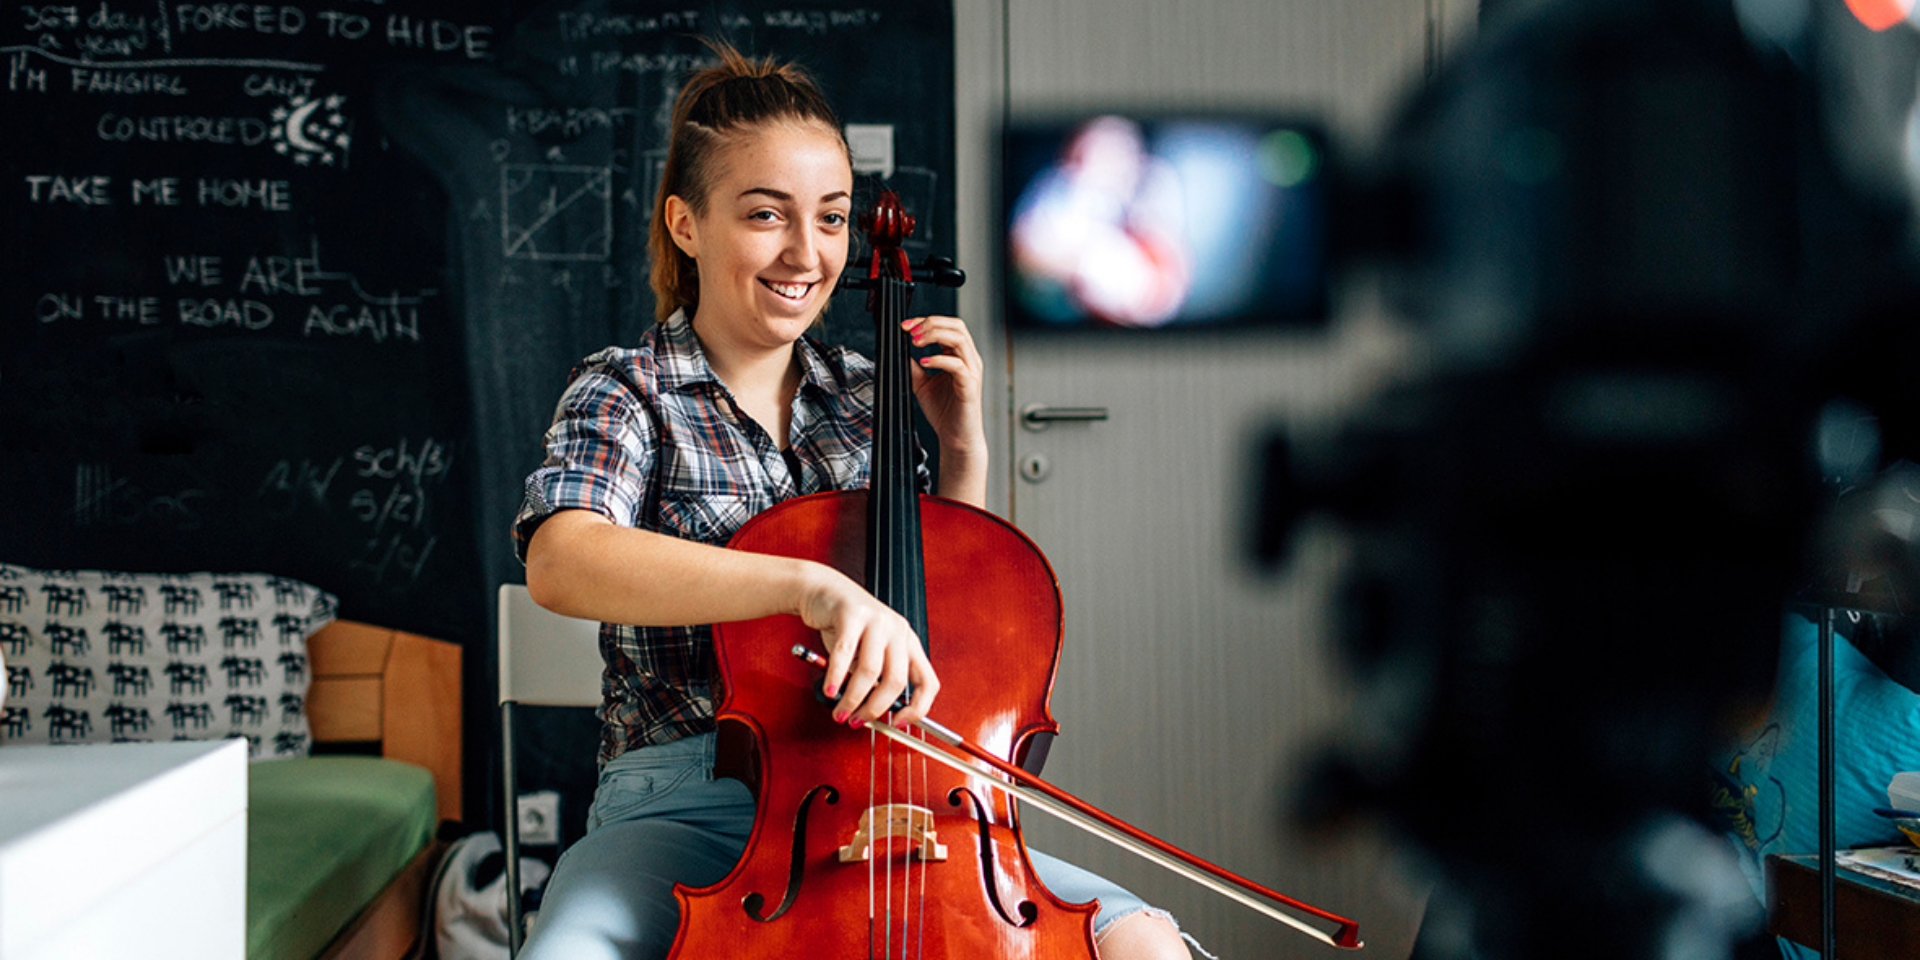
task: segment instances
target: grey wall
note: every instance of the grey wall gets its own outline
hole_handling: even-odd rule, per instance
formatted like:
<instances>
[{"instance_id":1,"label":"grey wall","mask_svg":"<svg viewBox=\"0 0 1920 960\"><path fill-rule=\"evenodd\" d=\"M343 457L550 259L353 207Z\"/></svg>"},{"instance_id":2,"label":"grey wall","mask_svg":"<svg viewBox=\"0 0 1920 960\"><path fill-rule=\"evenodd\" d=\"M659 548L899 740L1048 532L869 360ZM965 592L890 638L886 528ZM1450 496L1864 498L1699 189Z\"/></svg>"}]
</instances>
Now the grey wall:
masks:
<instances>
[{"instance_id":1,"label":"grey wall","mask_svg":"<svg viewBox=\"0 0 1920 960\"><path fill-rule=\"evenodd\" d=\"M1307 428L1324 423L1413 359L1364 278L1342 291L1338 317L1324 337L1196 339L1173 346L1008 343L998 329L996 251L990 231L996 128L1003 115L1132 105L1147 108L1270 108L1325 116L1341 147L1369 150L1393 108L1451 46L1465 42L1476 12L1473 0L956 0L961 256L974 278L960 300L988 355L990 436L999 467L989 497L1047 550L1066 594L1068 637L1054 706L1064 734L1048 773L1059 783L1157 834L1290 894L1359 919L1373 957L1407 956L1419 917L1423 891L1405 876L1389 839L1365 833L1326 844L1288 829L1277 815L1276 797L1294 787L1316 740L1339 724L1348 697L1328 650L1330 590L1346 552L1337 536L1310 532L1296 561L1277 580L1247 577L1234 550L1232 457L1249 424L1276 422ZM1208 948L1223 957L1321 957L1329 948L1034 814L1027 821L1033 843L1115 877L1175 911ZM1010 411L1034 400L1115 404L1115 419L1076 439L1059 430L1039 438L1012 425ZM1014 475L1019 459L1038 449L1053 458L1054 478L1036 487ZM1165 447L1178 438L1178 455L1128 459L1115 450ZM1139 518L1125 530L1097 530L1115 513Z\"/></svg>"}]
</instances>

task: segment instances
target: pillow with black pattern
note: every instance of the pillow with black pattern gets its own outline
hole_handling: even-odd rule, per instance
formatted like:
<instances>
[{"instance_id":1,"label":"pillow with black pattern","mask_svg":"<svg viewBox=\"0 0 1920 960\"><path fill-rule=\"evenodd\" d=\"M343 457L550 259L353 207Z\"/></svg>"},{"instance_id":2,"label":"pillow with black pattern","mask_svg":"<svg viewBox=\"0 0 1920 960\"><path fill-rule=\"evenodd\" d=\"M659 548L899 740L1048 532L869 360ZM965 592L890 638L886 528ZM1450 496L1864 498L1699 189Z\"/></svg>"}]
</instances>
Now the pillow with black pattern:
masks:
<instances>
[{"instance_id":1,"label":"pillow with black pattern","mask_svg":"<svg viewBox=\"0 0 1920 960\"><path fill-rule=\"evenodd\" d=\"M253 759L305 756L309 751L307 638L334 619L337 603L331 594L299 581L257 573L160 574L40 570L0 563L0 656L6 664L7 695L0 710L0 745L225 739L244 736Z\"/></svg>"}]
</instances>

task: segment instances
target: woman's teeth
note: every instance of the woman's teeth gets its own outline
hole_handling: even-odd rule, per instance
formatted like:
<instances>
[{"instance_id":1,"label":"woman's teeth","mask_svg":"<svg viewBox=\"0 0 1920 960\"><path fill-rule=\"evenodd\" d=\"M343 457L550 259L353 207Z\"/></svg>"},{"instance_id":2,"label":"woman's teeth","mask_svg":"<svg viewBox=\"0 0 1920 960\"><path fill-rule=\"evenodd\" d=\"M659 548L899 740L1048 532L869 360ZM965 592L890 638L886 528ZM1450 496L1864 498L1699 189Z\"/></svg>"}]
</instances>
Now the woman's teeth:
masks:
<instances>
[{"instance_id":1,"label":"woman's teeth","mask_svg":"<svg viewBox=\"0 0 1920 960\"><path fill-rule=\"evenodd\" d=\"M770 289L781 296L790 299L802 299L811 288L812 284L808 283L785 283L763 280L762 283Z\"/></svg>"}]
</instances>

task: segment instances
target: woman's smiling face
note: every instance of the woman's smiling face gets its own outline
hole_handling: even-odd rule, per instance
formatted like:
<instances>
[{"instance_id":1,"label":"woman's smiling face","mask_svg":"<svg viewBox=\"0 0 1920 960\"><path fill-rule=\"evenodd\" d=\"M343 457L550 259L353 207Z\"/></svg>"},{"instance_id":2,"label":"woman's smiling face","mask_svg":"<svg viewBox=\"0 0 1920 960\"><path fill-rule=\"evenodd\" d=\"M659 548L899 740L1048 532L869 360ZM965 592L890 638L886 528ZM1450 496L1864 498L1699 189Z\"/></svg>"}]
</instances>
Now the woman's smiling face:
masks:
<instances>
[{"instance_id":1,"label":"woman's smiling face","mask_svg":"<svg viewBox=\"0 0 1920 960\"><path fill-rule=\"evenodd\" d=\"M773 122L735 134L718 156L719 174L699 213L677 197L668 198L667 221L675 243L697 262L699 288L694 328L710 346L765 348L792 344L822 312L848 256L852 178L848 154L837 132L816 122Z\"/></svg>"}]
</instances>

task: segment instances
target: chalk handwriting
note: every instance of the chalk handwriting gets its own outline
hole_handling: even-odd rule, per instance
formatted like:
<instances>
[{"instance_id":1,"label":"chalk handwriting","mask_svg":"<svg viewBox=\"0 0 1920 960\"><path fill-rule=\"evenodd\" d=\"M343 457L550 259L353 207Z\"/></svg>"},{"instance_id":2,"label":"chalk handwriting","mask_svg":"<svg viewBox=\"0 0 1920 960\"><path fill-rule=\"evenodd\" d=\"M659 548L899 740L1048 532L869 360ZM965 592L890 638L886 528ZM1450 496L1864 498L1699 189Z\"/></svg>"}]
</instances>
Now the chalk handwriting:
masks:
<instances>
[{"instance_id":1,"label":"chalk handwriting","mask_svg":"<svg viewBox=\"0 0 1920 960\"><path fill-rule=\"evenodd\" d=\"M271 35L293 36L304 32L308 22L306 11L288 4L277 7L269 4L224 3L211 5L177 4L172 8L178 33L205 32L247 32Z\"/></svg>"},{"instance_id":2,"label":"chalk handwriting","mask_svg":"<svg viewBox=\"0 0 1920 960\"><path fill-rule=\"evenodd\" d=\"M382 496L371 490L357 490L349 504L351 512L364 523L370 524L377 533L383 531L389 521L410 528L418 528L424 515L422 497L400 485L394 485Z\"/></svg>"},{"instance_id":3,"label":"chalk handwriting","mask_svg":"<svg viewBox=\"0 0 1920 960\"><path fill-rule=\"evenodd\" d=\"M0 52L34 50L71 65L92 67L111 60L169 54L198 37L255 37L279 39L318 35L334 41L380 43L393 48L449 55L468 60L491 59L494 27L397 13L373 16L342 10L309 11L305 5L260 3L157 3L158 14L127 12L101 0L97 6L55 5L25 5L19 8L20 25L33 42L31 46L9 47ZM265 61L209 58L192 65L258 65ZM165 59L166 66L190 66L190 60Z\"/></svg>"},{"instance_id":4,"label":"chalk handwriting","mask_svg":"<svg viewBox=\"0 0 1920 960\"><path fill-rule=\"evenodd\" d=\"M25 5L21 7L22 25L28 33L39 35L35 38L41 49L70 51L84 62L103 57L128 57L166 48L170 39L163 3L159 14L137 13L117 9L103 0L87 8L69 5ZM75 90L83 89L76 80Z\"/></svg>"},{"instance_id":5,"label":"chalk handwriting","mask_svg":"<svg viewBox=\"0 0 1920 960\"><path fill-rule=\"evenodd\" d=\"M167 298L137 292L70 290L45 291L34 301L34 317L42 324L95 320L149 327L169 323L185 327L250 332L267 330L283 319L297 325L302 337L349 338L380 344L391 342L423 343L423 305L439 293L434 289L379 294L368 291L352 272L325 270L316 239L306 255L255 254L242 260L204 252L160 256L161 277L183 295Z\"/></svg>"},{"instance_id":6,"label":"chalk handwriting","mask_svg":"<svg viewBox=\"0 0 1920 960\"><path fill-rule=\"evenodd\" d=\"M218 206L230 208L254 208L284 213L293 209L292 192L288 181L263 179L247 180L199 178L197 182L196 195L201 206Z\"/></svg>"},{"instance_id":7,"label":"chalk handwriting","mask_svg":"<svg viewBox=\"0 0 1920 960\"><path fill-rule=\"evenodd\" d=\"M350 568L364 571L380 582L390 582L397 577L405 585L419 580L437 541L437 536L427 536L422 543L413 543L406 540L405 535L397 534L387 539L376 538L368 540L361 555L348 563Z\"/></svg>"},{"instance_id":8,"label":"chalk handwriting","mask_svg":"<svg viewBox=\"0 0 1920 960\"><path fill-rule=\"evenodd\" d=\"M587 58L588 70L593 76L617 73L676 75L692 71L708 64L712 58L693 54L628 54L617 51L591 50ZM568 72L578 72L577 66Z\"/></svg>"},{"instance_id":9,"label":"chalk handwriting","mask_svg":"<svg viewBox=\"0 0 1920 960\"><path fill-rule=\"evenodd\" d=\"M210 328L226 327L241 330L258 331L271 326L275 318L273 309L262 302L235 298L211 298L207 299L181 298L176 301L178 323L183 326Z\"/></svg>"},{"instance_id":10,"label":"chalk handwriting","mask_svg":"<svg viewBox=\"0 0 1920 960\"><path fill-rule=\"evenodd\" d=\"M612 129L616 124L632 122L639 112L631 108L568 107L564 108L524 107L510 105L505 108L507 125L509 131L536 135L556 133L575 139L593 130Z\"/></svg>"},{"instance_id":11,"label":"chalk handwriting","mask_svg":"<svg viewBox=\"0 0 1920 960\"><path fill-rule=\"evenodd\" d=\"M457 52L472 60L481 60L490 57L492 28L484 26L462 25L436 18L417 18L398 14L386 17L386 40L392 46L444 52Z\"/></svg>"},{"instance_id":12,"label":"chalk handwriting","mask_svg":"<svg viewBox=\"0 0 1920 960\"><path fill-rule=\"evenodd\" d=\"M78 29L81 23L77 6L46 6L22 5L20 11L24 19L24 28L29 31L52 30L69 30Z\"/></svg>"},{"instance_id":13,"label":"chalk handwriting","mask_svg":"<svg viewBox=\"0 0 1920 960\"><path fill-rule=\"evenodd\" d=\"M26 91L44 93L48 92L48 75L46 70L34 67L30 64L27 53L12 53L8 59L8 74L7 89L12 92Z\"/></svg>"},{"instance_id":14,"label":"chalk handwriting","mask_svg":"<svg viewBox=\"0 0 1920 960\"><path fill-rule=\"evenodd\" d=\"M192 256L170 256L162 258L168 282L174 285L190 284L202 286L219 286L222 282L222 258L218 256L196 255Z\"/></svg>"},{"instance_id":15,"label":"chalk handwriting","mask_svg":"<svg viewBox=\"0 0 1920 960\"><path fill-rule=\"evenodd\" d=\"M143 180L136 178L132 182L132 200L135 205L143 205L176 206L180 204L181 195L177 178L160 178L153 180Z\"/></svg>"},{"instance_id":16,"label":"chalk handwriting","mask_svg":"<svg viewBox=\"0 0 1920 960\"><path fill-rule=\"evenodd\" d=\"M254 179L196 178L191 190L184 189L179 178L168 177L148 178L135 177L126 182L125 194L135 206L181 206L189 196L198 206L234 209L257 209L274 212L291 212L295 204L291 183L283 179ZM36 174L22 176L29 202L48 205L111 206L118 202L114 178L103 174Z\"/></svg>"},{"instance_id":17,"label":"chalk handwriting","mask_svg":"<svg viewBox=\"0 0 1920 960\"><path fill-rule=\"evenodd\" d=\"M128 526L153 523L184 532L202 528L201 504L207 497L206 491L192 488L156 493L112 472L111 466L82 463L76 467L75 488L72 515L78 527Z\"/></svg>"},{"instance_id":18,"label":"chalk handwriting","mask_svg":"<svg viewBox=\"0 0 1920 960\"><path fill-rule=\"evenodd\" d=\"M445 444L430 437L413 445L404 438L396 446L384 448L364 444L352 453L357 464L355 475L362 478L396 479L404 477L418 485L429 479L443 478L450 469L450 452Z\"/></svg>"},{"instance_id":19,"label":"chalk handwriting","mask_svg":"<svg viewBox=\"0 0 1920 960\"><path fill-rule=\"evenodd\" d=\"M102 114L95 128L98 138L107 142L168 142L220 144L255 146L267 142L271 134L270 124L265 120L249 117L165 116L131 117L110 112Z\"/></svg>"},{"instance_id":20,"label":"chalk handwriting","mask_svg":"<svg viewBox=\"0 0 1920 960\"><path fill-rule=\"evenodd\" d=\"M319 305L309 306L303 332L306 336L364 337L381 344L393 337L420 343L420 317L416 299L396 297L376 299L374 304L336 304L323 307Z\"/></svg>"},{"instance_id":21,"label":"chalk handwriting","mask_svg":"<svg viewBox=\"0 0 1920 960\"><path fill-rule=\"evenodd\" d=\"M273 466L256 490L255 497L277 503L276 513L287 514L303 504L310 503L323 510L329 509L328 492L345 461L345 457L335 457L330 462L320 463L308 458L301 458L297 465L291 460L281 460Z\"/></svg>"},{"instance_id":22,"label":"chalk handwriting","mask_svg":"<svg viewBox=\"0 0 1920 960\"><path fill-rule=\"evenodd\" d=\"M255 97L277 97L290 99L310 96L314 91L315 78L306 76L251 73L242 80L242 90L245 95Z\"/></svg>"},{"instance_id":23,"label":"chalk handwriting","mask_svg":"<svg viewBox=\"0 0 1920 960\"><path fill-rule=\"evenodd\" d=\"M198 68L224 68L297 71L318 73L326 70L322 64L264 58L220 58L166 57L114 62L92 61L67 56L57 51L62 44L47 44L51 37L42 35L39 46L15 45L0 47L0 53L18 56L24 60L26 55L69 67L103 70L160 70Z\"/></svg>"},{"instance_id":24,"label":"chalk handwriting","mask_svg":"<svg viewBox=\"0 0 1920 960\"><path fill-rule=\"evenodd\" d=\"M389 443L366 443L340 456L278 460L267 472L254 493L280 516L309 510L345 518L355 552L348 565L382 583L404 586L422 577L439 539L428 522L432 500L451 472L454 456L451 446L435 437L404 437Z\"/></svg>"},{"instance_id":25,"label":"chalk handwriting","mask_svg":"<svg viewBox=\"0 0 1920 960\"><path fill-rule=\"evenodd\" d=\"M98 315L105 318L134 322L142 326L158 325L161 321L159 297L122 297L103 295L96 295L93 299Z\"/></svg>"},{"instance_id":26,"label":"chalk handwriting","mask_svg":"<svg viewBox=\"0 0 1920 960\"><path fill-rule=\"evenodd\" d=\"M42 295L36 303L35 311L37 319L42 323L51 323L62 320L81 319L85 316L84 309L84 298L76 295L56 292L49 292Z\"/></svg>"},{"instance_id":27,"label":"chalk handwriting","mask_svg":"<svg viewBox=\"0 0 1920 960\"><path fill-rule=\"evenodd\" d=\"M308 257L291 257L274 255L249 257L239 285L240 291L262 294L285 294L299 296L316 296L323 292L319 284L322 275L317 252Z\"/></svg>"},{"instance_id":28,"label":"chalk handwriting","mask_svg":"<svg viewBox=\"0 0 1920 960\"><path fill-rule=\"evenodd\" d=\"M561 12L557 14L560 37L563 42L578 42L607 37L625 38L666 31L682 31L698 33L700 14L695 10L652 14L606 14Z\"/></svg>"},{"instance_id":29,"label":"chalk handwriting","mask_svg":"<svg viewBox=\"0 0 1920 960\"><path fill-rule=\"evenodd\" d=\"M326 36L358 41L372 32L373 23L371 19L365 16L335 11L326 11L319 14L326 26Z\"/></svg>"},{"instance_id":30,"label":"chalk handwriting","mask_svg":"<svg viewBox=\"0 0 1920 960\"><path fill-rule=\"evenodd\" d=\"M89 175L29 174L23 178L28 187L28 199L35 203L69 203L84 206L103 206L113 204L110 194L113 178L103 175Z\"/></svg>"},{"instance_id":31,"label":"chalk handwriting","mask_svg":"<svg viewBox=\"0 0 1920 960\"><path fill-rule=\"evenodd\" d=\"M92 94L164 94L174 96L187 96L190 90L183 75L174 72L84 68L75 67L70 70L70 87L73 92Z\"/></svg>"},{"instance_id":32,"label":"chalk handwriting","mask_svg":"<svg viewBox=\"0 0 1920 960\"><path fill-rule=\"evenodd\" d=\"M767 11L762 18L762 25L772 28L797 29L813 35L823 34L835 29L862 28L877 24L881 17L880 11L869 9L855 9L834 11L812 10L781 10Z\"/></svg>"}]
</instances>

